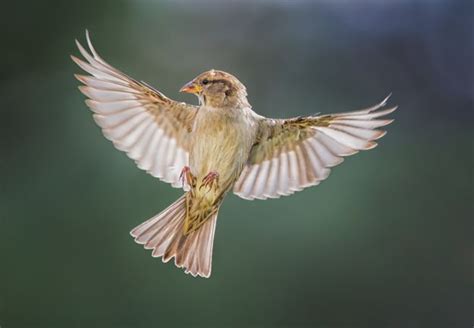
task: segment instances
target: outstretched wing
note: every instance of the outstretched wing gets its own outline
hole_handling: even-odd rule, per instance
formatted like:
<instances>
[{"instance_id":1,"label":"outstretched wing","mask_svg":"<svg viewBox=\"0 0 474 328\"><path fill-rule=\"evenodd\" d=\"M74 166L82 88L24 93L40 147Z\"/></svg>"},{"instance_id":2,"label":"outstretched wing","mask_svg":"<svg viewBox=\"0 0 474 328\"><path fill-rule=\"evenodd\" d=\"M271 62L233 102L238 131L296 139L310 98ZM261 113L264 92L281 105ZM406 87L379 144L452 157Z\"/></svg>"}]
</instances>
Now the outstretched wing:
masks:
<instances>
[{"instance_id":1,"label":"outstretched wing","mask_svg":"<svg viewBox=\"0 0 474 328\"><path fill-rule=\"evenodd\" d=\"M86 61L71 56L74 62L91 75L76 75L77 79L83 83L79 88L88 98L85 103L94 112L93 116L96 123L100 126L105 137L113 142L116 148L123 151L137 163L138 167L176 187L180 187L179 178L180 171L188 162L188 135L191 130L197 107L171 100L155 89L145 83L133 79L121 72L104 61L93 48L88 33L86 32L87 41L90 53L76 40L78 48Z\"/></svg>"},{"instance_id":2,"label":"outstretched wing","mask_svg":"<svg viewBox=\"0 0 474 328\"><path fill-rule=\"evenodd\" d=\"M384 101L370 108L351 112L318 116L300 117L289 119L276 119L260 118L256 141L251 151L248 162L234 187L234 193L245 199L256 199L277 198L283 195L288 195L307 187L316 185L328 177L331 168L343 162L343 157L355 154L360 150L366 150L374 148L377 144L374 140L382 137L387 132L376 129L389 124L394 120L379 118L393 112L397 107L384 109L388 96Z\"/></svg>"}]
</instances>

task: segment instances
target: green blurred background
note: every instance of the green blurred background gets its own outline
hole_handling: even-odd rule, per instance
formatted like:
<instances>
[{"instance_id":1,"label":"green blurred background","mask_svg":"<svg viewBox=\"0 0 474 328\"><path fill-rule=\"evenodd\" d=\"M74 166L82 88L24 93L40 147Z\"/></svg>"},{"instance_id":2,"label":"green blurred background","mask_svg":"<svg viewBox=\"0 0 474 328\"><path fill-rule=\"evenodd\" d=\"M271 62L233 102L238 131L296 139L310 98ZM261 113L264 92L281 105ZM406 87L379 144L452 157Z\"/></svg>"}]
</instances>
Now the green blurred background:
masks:
<instances>
[{"instance_id":1,"label":"green blurred background","mask_svg":"<svg viewBox=\"0 0 474 328\"><path fill-rule=\"evenodd\" d=\"M472 326L473 108L473 1L340 1L151 1L82 1L14 1L2 5L0 96L2 102L0 122L0 327L468 327ZM201 72L215 67L236 74L247 87L253 108L264 116L281 117L352 110L376 103L392 91L391 104L401 105L378 148L349 158L321 185L279 200L249 202L230 195L221 210L214 247L213 274L210 279L196 279L152 257L128 235L129 230L173 202L181 193L136 168L134 163L110 144L96 127L72 76L79 71L68 56L76 53L74 38L83 39L87 27L101 56L130 75L154 85L172 98L197 103L193 97L177 93L180 86Z\"/></svg>"}]
</instances>

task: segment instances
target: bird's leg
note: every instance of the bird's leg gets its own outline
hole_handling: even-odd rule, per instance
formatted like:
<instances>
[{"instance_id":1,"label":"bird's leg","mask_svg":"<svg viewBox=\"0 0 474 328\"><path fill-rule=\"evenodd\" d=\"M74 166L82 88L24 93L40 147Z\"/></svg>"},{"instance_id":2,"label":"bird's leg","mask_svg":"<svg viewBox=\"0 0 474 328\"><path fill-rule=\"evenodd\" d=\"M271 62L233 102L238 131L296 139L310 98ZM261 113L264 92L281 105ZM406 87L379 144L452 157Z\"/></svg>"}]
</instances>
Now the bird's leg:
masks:
<instances>
[{"instance_id":1,"label":"bird's leg","mask_svg":"<svg viewBox=\"0 0 474 328\"><path fill-rule=\"evenodd\" d=\"M196 183L196 178L192 175L191 170L189 166L184 166L180 174L179 178L182 183L183 187L186 182L190 187L194 187Z\"/></svg>"},{"instance_id":2,"label":"bird's leg","mask_svg":"<svg viewBox=\"0 0 474 328\"><path fill-rule=\"evenodd\" d=\"M215 183L217 185L219 181L219 173L218 173L215 171L211 171L203 178L202 183L202 184L199 189L203 188L204 187L212 188Z\"/></svg>"}]
</instances>

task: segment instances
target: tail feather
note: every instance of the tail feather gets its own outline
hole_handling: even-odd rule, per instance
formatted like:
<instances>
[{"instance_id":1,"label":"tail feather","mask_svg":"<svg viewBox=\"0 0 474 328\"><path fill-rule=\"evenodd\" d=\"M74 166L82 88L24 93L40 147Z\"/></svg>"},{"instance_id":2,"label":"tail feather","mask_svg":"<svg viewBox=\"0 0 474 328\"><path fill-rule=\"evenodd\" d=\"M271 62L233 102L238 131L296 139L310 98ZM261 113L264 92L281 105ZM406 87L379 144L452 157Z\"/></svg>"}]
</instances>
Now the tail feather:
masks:
<instances>
[{"instance_id":1,"label":"tail feather","mask_svg":"<svg viewBox=\"0 0 474 328\"><path fill-rule=\"evenodd\" d=\"M136 242L144 245L144 249L153 249L152 257L162 257L162 262L167 262L174 257L175 266L184 268L186 273L197 276L209 277L211 273L212 261L212 252L215 229L218 211L214 212L199 229L188 234L184 234L184 226L186 215L186 207L185 194L166 209L160 213L136 227L129 233L134 237Z\"/></svg>"},{"instance_id":2,"label":"tail feather","mask_svg":"<svg viewBox=\"0 0 474 328\"><path fill-rule=\"evenodd\" d=\"M193 238L189 238L189 251L187 254L183 254L182 260L185 268L186 268L185 273L201 272L205 277L209 277L211 273L212 261L212 256L213 242L217 217L217 211L203 224L200 229L191 233L190 235L197 235ZM179 261L177 265L179 266Z\"/></svg>"}]
</instances>

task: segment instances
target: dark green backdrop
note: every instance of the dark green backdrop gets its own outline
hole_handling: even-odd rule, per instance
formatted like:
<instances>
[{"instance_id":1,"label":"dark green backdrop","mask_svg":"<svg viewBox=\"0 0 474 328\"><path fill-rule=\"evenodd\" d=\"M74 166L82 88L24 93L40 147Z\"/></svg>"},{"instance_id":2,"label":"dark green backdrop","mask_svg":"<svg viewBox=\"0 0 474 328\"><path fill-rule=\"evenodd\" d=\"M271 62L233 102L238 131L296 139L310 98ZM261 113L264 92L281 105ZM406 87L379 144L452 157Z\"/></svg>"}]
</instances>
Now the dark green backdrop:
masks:
<instances>
[{"instance_id":1,"label":"dark green backdrop","mask_svg":"<svg viewBox=\"0 0 474 328\"><path fill-rule=\"evenodd\" d=\"M185 1L82 1L25 1L2 4L0 93L0 327L471 327L473 180L473 1L465 1ZM165 265L133 242L127 231L176 200L180 192L142 172L101 135L84 103L72 74L81 71L69 60L69 53L77 54L73 38L84 40L84 28L88 28L102 57L132 76L147 81L173 98L196 103L192 96L177 94L180 86L204 70L215 68L235 73L247 86L254 109L264 116L281 117L352 110L371 105L393 92L390 102L401 106L379 147L347 159L322 185L279 200L248 202L231 195L221 210L216 234L212 278L195 279L170 264Z\"/></svg>"}]
</instances>

